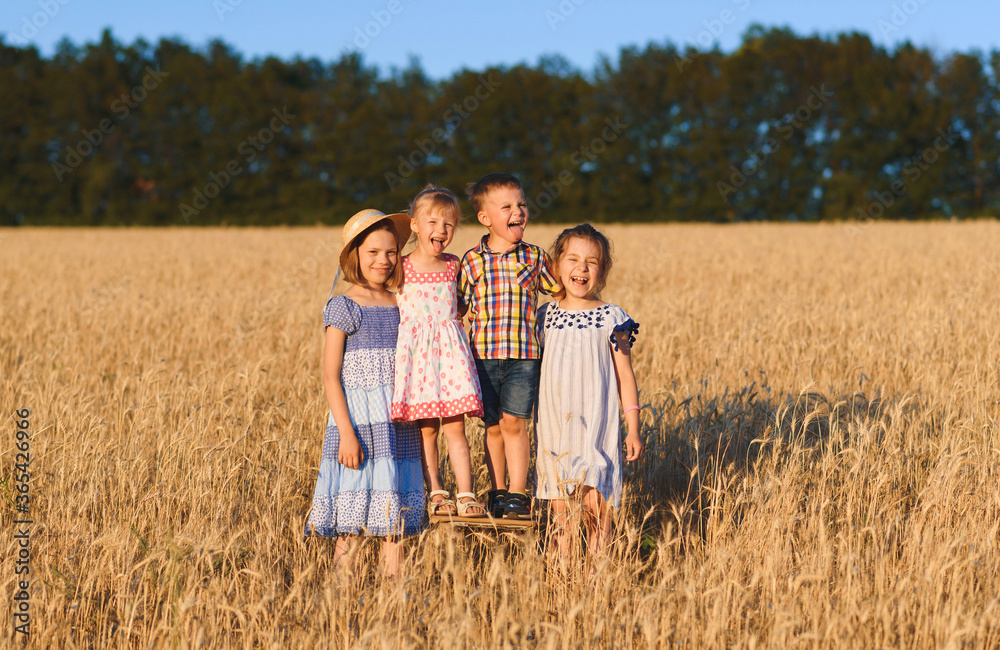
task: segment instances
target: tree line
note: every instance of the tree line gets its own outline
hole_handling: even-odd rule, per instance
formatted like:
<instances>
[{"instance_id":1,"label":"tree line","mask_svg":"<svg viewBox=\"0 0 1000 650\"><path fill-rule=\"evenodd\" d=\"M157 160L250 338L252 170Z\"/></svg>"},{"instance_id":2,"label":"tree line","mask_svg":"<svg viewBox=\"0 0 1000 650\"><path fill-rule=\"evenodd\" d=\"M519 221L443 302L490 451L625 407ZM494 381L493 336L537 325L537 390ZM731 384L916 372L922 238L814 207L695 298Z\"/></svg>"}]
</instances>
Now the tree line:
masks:
<instances>
[{"instance_id":1,"label":"tree line","mask_svg":"<svg viewBox=\"0 0 1000 650\"><path fill-rule=\"evenodd\" d=\"M558 56L543 57L535 64L462 70L442 80L429 79L415 59L406 68L381 71L351 52L328 64L315 59L246 59L222 41L195 48L177 39L121 44L106 30L98 42L78 46L64 40L50 58L0 40L0 82L7 98L0 106L0 223L38 225L312 224L341 222L362 206L398 211L428 181L461 192L466 183L490 171L508 171L521 177L534 218L550 221L696 221L896 219L998 215L1000 205L1000 51L938 54L905 43L889 51L861 33L801 37L786 29L753 26L733 52L656 43L623 49L585 73Z\"/></svg>"}]
</instances>

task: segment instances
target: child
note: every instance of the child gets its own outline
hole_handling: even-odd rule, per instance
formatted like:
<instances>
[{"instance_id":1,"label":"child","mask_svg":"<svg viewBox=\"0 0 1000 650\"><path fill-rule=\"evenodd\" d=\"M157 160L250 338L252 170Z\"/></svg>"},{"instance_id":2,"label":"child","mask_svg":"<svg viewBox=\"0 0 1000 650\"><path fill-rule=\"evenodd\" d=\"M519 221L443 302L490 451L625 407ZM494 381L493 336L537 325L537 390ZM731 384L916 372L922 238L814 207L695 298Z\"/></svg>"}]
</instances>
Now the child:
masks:
<instances>
[{"instance_id":1,"label":"child","mask_svg":"<svg viewBox=\"0 0 1000 650\"><path fill-rule=\"evenodd\" d=\"M457 197L450 190L429 186L415 196L410 208L410 229L416 234L417 248L402 260L403 284L398 296L401 323L397 345L395 381L392 404L393 420L416 421L421 430L424 477L430 489L429 516L441 514L469 517L485 517L485 506L477 500L473 491L470 451L466 437L464 415L482 416L479 381L474 369L471 351L457 313L456 281L459 259L444 252L452 239L461 215ZM448 442L449 453L457 484L456 504L440 486L437 443L439 424Z\"/></svg>"},{"instance_id":2,"label":"child","mask_svg":"<svg viewBox=\"0 0 1000 650\"><path fill-rule=\"evenodd\" d=\"M369 209L357 213L344 225L340 269L352 287L343 295L329 299L322 318L325 326L324 385L330 412L324 441L318 481L305 533L338 537L334 556L336 565L350 571L350 562L363 535L382 537L381 560L384 571L391 576L398 572L399 536L419 533L424 527L424 491L421 473L419 432L413 424L391 423L390 413L399 312L392 289L400 285L401 270L397 263L398 252L409 233L409 218L403 214L388 215Z\"/></svg>"},{"instance_id":3,"label":"child","mask_svg":"<svg viewBox=\"0 0 1000 650\"><path fill-rule=\"evenodd\" d=\"M628 434L625 439L628 461L636 461L644 451L639 435L638 390L629 355L638 325L618 306L600 301L599 294L605 285L612 263L609 239L587 223L561 232L552 247L556 276L562 287L555 295L556 301L538 309L539 334L544 347L535 432L537 441L536 474L536 497L552 501L558 547L567 556L572 535L568 525L566 497L582 500L588 537L588 551L601 555L610 541L611 521L608 505L620 507L622 488L621 445L619 425L619 397L623 405Z\"/></svg>"},{"instance_id":4,"label":"child","mask_svg":"<svg viewBox=\"0 0 1000 650\"><path fill-rule=\"evenodd\" d=\"M522 188L517 178L509 174L492 173L469 185L467 192L479 220L489 231L477 247L467 252L463 258L459 281L459 298L469 310L471 325L470 337L483 397L486 461L492 484L487 506L494 517L530 518L530 498L525 494L530 450L526 421L531 416L538 384L540 349L535 326L535 313L538 292L551 293L558 289L549 258L543 250L522 240L529 216Z\"/></svg>"}]
</instances>

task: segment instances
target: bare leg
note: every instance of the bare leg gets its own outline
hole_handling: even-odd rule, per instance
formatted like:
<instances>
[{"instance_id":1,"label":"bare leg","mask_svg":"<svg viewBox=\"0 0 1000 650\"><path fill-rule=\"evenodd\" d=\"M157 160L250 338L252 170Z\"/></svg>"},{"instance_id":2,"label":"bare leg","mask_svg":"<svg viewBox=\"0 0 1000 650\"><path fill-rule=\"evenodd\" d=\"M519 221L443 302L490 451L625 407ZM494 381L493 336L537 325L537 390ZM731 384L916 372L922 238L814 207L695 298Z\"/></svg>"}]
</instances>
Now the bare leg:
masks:
<instances>
[{"instance_id":1,"label":"bare leg","mask_svg":"<svg viewBox=\"0 0 1000 650\"><path fill-rule=\"evenodd\" d=\"M389 537L385 537L382 542L380 552L380 562L383 573L388 577L398 577L399 573L402 542Z\"/></svg>"},{"instance_id":2,"label":"bare leg","mask_svg":"<svg viewBox=\"0 0 1000 650\"><path fill-rule=\"evenodd\" d=\"M455 476L457 487L457 492L472 493L473 487L471 465L471 456L468 441L465 434L465 421L464 414L443 419L441 429L448 441L449 456ZM478 508L468 512L479 514L486 514L484 509ZM472 500L466 498L462 502Z\"/></svg>"},{"instance_id":3,"label":"bare leg","mask_svg":"<svg viewBox=\"0 0 1000 650\"><path fill-rule=\"evenodd\" d=\"M425 482L430 490L441 490L441 485L439 475L439 458L437 446L438 426L438 421L433 419L422 419L417 422L421 432L422 468Z\"/></svg>"},{"instance_id":4,"label":"bare leg","mask_svg":"<svg viewBox=\"0 0 1000 650\"><path fill-rule=\"evenodd\" d=\"M358 535L342 535L337 538L334 553L334 565L336 569L342 576L342 580L347 581L353 577L353 564L361 542L361 537Z\"/></svg>"},{"instance_id":5,"label":"bare leg","mask_svg":"<svg viewBox=\"0 0 1000 650\"><path fill-rule=\"evenodd\" d=\"M502 435L500 425L494 425L486 428L484 439L485 459L493 489L498 490L507 490L506 475L506 460L504 439Z\"/></svg>"},{"instance_id":6,"label":"bare leg","mask_svg":"<svg viewBox=\"0 0 1000 650\"><path fill-rule=\"evenodd\" d=\"M425 483L429 491L442 490L439 474L439 458L437 444L439 421L435 419L422 419L417 421L421 432L421 447L422 467ZM443 514L456 514L454 507L446 508L442 506L439 512ZM442 501L445 497L439 495L433 498L434 502Z\"/></svg>"},{"instance_id":7,"label":"bare leg","mask_svg":"<svg viewBox=\"0 0 1000 650\"><path fill-rule=\"evenodd\" d=\"M612 529L611 522L611 513L608 504L599 491L589 486L584 486L582 498L584 511L584 522L586 527L588 539L588 552L595 557L605 557L610 543Z\"/></svg>"},{"instance_id":8,"label":"bare leg","mask_svg":"<svg viewBox=\"0 0 1000 650\"><path fill-rule=\"evenodd\" d=\"M572 532L576 528L573 524L575 519L572 515L572 506L568 503L566 499L557 499L551 501L551 509L553 514L552 529L552 537L556 544L556 547L562 560L565 561L570 558L572 537Z\"/></svg>"},{"instance_id":9,"label":"bare leg","mask_svg":"<svg viewBox=\"0 0 1000 650\"><path fill-rule=\"evenodd\" d=\"M507 469L510 475L509 491L524 493L526 488L530 451L530 442L528 437L526 420L502 412L499 426L507 465Z\"/></svg>"}]
</instances>

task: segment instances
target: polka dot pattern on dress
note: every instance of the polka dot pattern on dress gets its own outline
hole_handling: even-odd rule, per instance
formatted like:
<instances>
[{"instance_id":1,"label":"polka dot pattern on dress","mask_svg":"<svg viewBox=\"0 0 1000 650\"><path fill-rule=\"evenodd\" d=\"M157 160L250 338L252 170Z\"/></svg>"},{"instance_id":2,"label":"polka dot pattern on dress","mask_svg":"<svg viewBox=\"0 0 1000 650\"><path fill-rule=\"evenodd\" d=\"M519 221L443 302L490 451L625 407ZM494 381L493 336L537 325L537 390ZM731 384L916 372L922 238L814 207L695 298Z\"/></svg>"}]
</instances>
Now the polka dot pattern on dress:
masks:
<instances>
[{"instance_id":1,"label":"polka dot pattern on dress","mask_svg":"<svg viewBox=\"0 0 1000 650\"><path fill-rule=\"evenodd\" d=\"M481 391L468 340L457 315L457 285L458 257L446 254L447 271L427 273L415 272L408 256L403 258L404 283L397 298L401 319L395 355L395 379L392 404L392 420L410 421L459 415L482 416Z\"/></svg>"}]
</instances>

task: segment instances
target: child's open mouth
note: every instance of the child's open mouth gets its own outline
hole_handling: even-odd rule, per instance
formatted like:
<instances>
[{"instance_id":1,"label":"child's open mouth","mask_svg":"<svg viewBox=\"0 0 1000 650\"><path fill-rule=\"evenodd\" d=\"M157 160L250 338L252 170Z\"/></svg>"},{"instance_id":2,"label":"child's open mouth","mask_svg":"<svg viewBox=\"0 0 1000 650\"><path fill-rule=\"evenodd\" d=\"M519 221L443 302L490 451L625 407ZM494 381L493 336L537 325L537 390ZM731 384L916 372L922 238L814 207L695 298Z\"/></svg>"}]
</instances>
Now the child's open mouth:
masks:
<instances>
[{"instance_id":1,"label":"child's open mouth","mask_svg":"<svg viewBox=\"0 0 1000 650\"><path fill-rule=\"evenodd\" d=\"M445 243L444 239L436 238L431 238L430 241L432 247L435 253L439 254L443 252L445 248Z\"/></svg>"},{"instance_id":2,"label":"child's open mouth","mask_svg":"<svg viewBox=\"0 0 1000 650\"><path fill-rule=\"evenodd\" d=\"M571 282L578 286L586 286L590 279L577 276L571 276Z\"/></svg>"},{"instance_id":3,"label":"child's open mouth","mask_svg":"<svg viewBox=\"0 0 1000 650\"><path fill-rule=\"evenodd\" d=\"M508 229L514 234L518 236L523 236L524 227L525 223L523 219L519 219L517 220L513 220L508 223Z\"/></svg>"}]
</instances>

